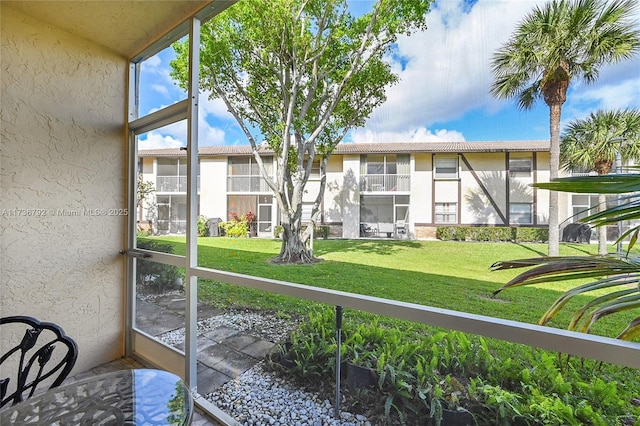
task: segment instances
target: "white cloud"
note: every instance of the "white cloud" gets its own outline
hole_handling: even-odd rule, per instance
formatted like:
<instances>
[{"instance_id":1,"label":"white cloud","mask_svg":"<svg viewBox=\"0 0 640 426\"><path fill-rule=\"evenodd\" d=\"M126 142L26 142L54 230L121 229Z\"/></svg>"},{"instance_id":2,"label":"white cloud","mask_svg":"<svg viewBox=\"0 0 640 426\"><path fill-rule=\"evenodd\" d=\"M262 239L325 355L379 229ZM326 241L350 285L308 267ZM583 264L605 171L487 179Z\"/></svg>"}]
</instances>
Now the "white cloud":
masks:
<instances>
[{"instance_id":1,"label":"white cloud","mask_svg":"<svg viewBox=\"0 0 640 426\"><path fill-rule=\"evenodd\" d=\"M355 143L381 143L404 142L458 142L465 141L463 134L454 130L439 129L433 133L424 127L410 130L393 132L391 131L375 131L363 129L355 129L351 134L350 140Z\"/></svg>"},{"instance_id":2,"label":"white cloud","mask_svg":"<svg viewBox=\"0 0 640 426\"><path fill-rule=\"evenodd\" d=\"M151 87L153 90L162 95L166 98L169 94L169 90L167 87L167 86L156 84L152 84Z\"/></svg>"},{"instance_id":3,"label":"white cloud","mask_svg":"<svg viewBox=\"0 0 640 426\"><path fill-rule=\"evenodd\" d=\"M491 56L508 38L518 21L531 9L535 2L529 1L512 1L480 0L469 10L465 10L464 0L441 1L429 14L427 31L399 39L398 45L401 55L410 59L405 68L399 74L402 81L389 89L387 102L374 113L365 128L376 131L413 129L459 118L466 112L479 107L495 109L502 103L492 99L489 90L492 79L490 67Z\"/></svg>"},{"instance_id":4,"label":"white cloud","mask_svg":"<svg viewBox=\"0 0 640 426\"><path fill-rule=\"evenodd\" d=\"M398 39L399 55L408 59L405 68L401 70L401 64L395 62L394 67L402 81L388 89L388 101L374 112L363 129L359 129L354 135L406 133L417 133L420 128L429 128L435 124L451 129L451 125L445 123L461 118L466 113L480 110L492 115L506 108L515 108L515 103L494 99L489 92L493 79L490 64L492 55L506 42L519 22L538 4L544 4L543 0L479 0L470 10L463 0L437 1L428 16L428 27L427 31ZM585 114L596 108L618 108L640 106L640 57L633 60L603 67L600 77L595 84L586 86L573 82L565 109L573 115Z\"/></svg>"},{"instance_id":5,"label":"white cloud","mask_svg":"<svg viewBox=\"0 0 640 426\"><path fill-rule=\"evenodd\" d=\"M152 149L171 148L175 148L183 146L186 146L185 142L170 135L160 133L159 131L152 131L147 134L145 139L139 141L138 149L141 150Z\"/></svg>"}]
</instances>

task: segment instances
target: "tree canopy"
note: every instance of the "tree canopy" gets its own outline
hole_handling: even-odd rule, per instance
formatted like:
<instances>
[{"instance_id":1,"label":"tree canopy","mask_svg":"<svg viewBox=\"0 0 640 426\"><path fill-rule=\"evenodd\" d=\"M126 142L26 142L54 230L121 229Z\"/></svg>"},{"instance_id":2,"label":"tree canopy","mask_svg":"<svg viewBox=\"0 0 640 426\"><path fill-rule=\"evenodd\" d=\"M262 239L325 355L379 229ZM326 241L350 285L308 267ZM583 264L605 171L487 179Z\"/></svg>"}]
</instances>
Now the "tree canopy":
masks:
<instances>
[{"instance_id":1,"label":"tree canopy","mask_svg":"<svg viewBox=\"0 0 640 426\"><path fill-rule=\"evenodd\" d=\"M379 0L374 3L372 10L361 16L351 15L347 0L242 0L202 26L200 62L201 89L211 92L211 97L221 99L246 135L262 174L277 200L282 213L283 247L279 260L284 261L312 261L314 255L304 246L313 226L306 227L302 222L302 198L315 160L320 166L320 190L312 201L311 224L315 224L326 185L326 165L330 154L351 128L363 125L374 109L386 100L386 88L398 81L389 64L398 35L425 29L430 0ZM188 44L176 43L177 59L172 62L172 75L184 88L187 82ZM268 173L263 162L263 155L274 155L276 174Z\"/></svg>"}]
</instances>

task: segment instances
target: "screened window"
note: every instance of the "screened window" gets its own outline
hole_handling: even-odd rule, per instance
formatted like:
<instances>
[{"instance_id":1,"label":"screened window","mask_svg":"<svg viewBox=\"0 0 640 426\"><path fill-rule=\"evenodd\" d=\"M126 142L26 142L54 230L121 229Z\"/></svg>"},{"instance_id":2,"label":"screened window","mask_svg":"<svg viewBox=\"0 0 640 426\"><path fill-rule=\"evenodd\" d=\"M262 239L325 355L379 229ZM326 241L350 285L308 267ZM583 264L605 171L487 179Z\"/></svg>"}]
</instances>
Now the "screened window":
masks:
<instances>
[{"instance_id":1,"label":"screened window","mask_svg":"<svg viewBox=\"0 0 640 426\"><path fill-rule=\"evenodd\" d=\"M435 223L457 223L457 203L435 203Z\"/></svg>"},{"instance_id":2,"label":"screened window","mask_svg":"<svg viewBox=\"0 0 640 426\"><path fill-rule=\"evenodd\" d=\"M532 203L510 203L509 208L509 220L511 224L532 224L533 222L532 207Z\"/></svg>"},{"instance_id":3,"label":"screened window","mask_svg":"<svg viewBox=\"0 0 640 426\"><path fill-rule=\"evenodd\" d=\"M230 157L228 160L228 169L227 190L231 192L268 192L270 191L266 183L262 177L259 167L254 157L250 156L244 156L242 157ZM262 158L267 174L271 175L273 170L273 161L271 157Z\"/></svg>"},{"instance_id":4,"label":"screened window","mask_svg":"<svg viewBox=\"0 0 640 426\"><path fill-rule=\"evenodd\" d=\"M360 171L361 175L361 190L366 192L393 191L410 191L410 156L407 154L373 154L371 155L362 155Z\"/></svg>"},{"instance_id":5,"label":"screened window","mask_svg":"<svg viewBox=\"0 0 640 426\"><path fill-rule=\"evenodd\" d=\"M526 177L531 175L532 167L532 158L509 158L509 172L512 177Z\"/></svg>"},{"instance_id":6,"label":"screened window","mask_svg":"<svg viewBox=\"0 0 640 426\"><path fill-rule=\"evenodd\" d=\"M598 206L598 195L590 194L572 194L572 213L573 215L572 220L576 222L585 217L596 212L595 208Z\"/></svg>"},{"instance_id":7,"label":"screened window","mask_svg":"<svg viewBox=\"0 0 640 426\"><path fill-rule=\"evenodd\" d=\"M458 157L440 157L436 156L435 159L435 179L458 178Z\"/></svg>"}]
</instances>

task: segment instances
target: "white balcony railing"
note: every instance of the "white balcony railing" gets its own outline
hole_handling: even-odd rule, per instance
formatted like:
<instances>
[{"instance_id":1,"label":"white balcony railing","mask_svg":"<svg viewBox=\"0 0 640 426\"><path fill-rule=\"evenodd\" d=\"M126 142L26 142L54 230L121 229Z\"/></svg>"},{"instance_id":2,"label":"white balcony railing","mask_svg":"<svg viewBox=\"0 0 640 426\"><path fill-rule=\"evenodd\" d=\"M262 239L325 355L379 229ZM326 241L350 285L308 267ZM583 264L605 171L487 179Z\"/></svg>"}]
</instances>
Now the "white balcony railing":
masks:
<instances>
[{"instance_id":1,"label":"white balcony railing","mask_svg":"<svg viewBox=\"0 0 640 426\"><path fill-rule=\"evenodd\" d=\"M486 316L369 296L269 279L200 267L188 269L189 274L209 279L313 301L402 319L526 345L581 357L589 358L633 368L640 368L640 343L619 340L611 338ZM179 262L178 257L161 254L170 260Z\"/></svg>"},{"instance_id":2,"label":"white balcony railing","mask_svg":"<svg viewBox=\"0 0 640 426\"><path fill-rule=\"evenodd\" d=\"M361 177L360 186L360 190L364 192L385 192L406 191L410 191L410 175L365 175Z\"/></svg>"},{"instance_id":3,"label":"white balcony railing","mask_svg":"<svg viewBox=\"0 0 640 426\"><path fill-rule=\"evenodd\" d=\"M187 176L156 176L156 191L163 193L170 193L187 192ZM200 176L198 176L197 180L198 192L200 189Z\"/></svg>"},{"instance_id":4,"label":"white balcony railing","mask_svg":"<svg viewBox=\"0 0 640 426\"><path fill-rule=\"evenodd\" d=\"M247 176L228 176L227 181L227 192L269 192L270 189L262 177L253 175Z\"/></svg>"}]
</instances>

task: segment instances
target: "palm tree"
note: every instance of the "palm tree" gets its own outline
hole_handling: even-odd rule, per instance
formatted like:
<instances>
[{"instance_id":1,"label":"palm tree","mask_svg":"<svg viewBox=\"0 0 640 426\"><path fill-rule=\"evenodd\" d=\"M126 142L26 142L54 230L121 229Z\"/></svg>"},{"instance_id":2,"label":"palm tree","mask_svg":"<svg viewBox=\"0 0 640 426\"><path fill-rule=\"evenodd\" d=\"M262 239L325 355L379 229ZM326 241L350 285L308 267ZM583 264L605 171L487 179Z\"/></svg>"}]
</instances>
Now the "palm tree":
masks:
<instances>
[{"instance_id":1,"label":"palm tree","mask_svg":"<svg viewBox=\"0 0 640 426\"><path fill-rule=\"evenodd\" d=\"M636 0L616 0L607 4L602 0L554 0L541 7L536 7L519 25L508 42L493 55L492 68L495 79L490 91L495 97L504 99L517 98L520 109L530 109L541 97L550 109L550 179L557 179L559 167L559 146L561 107L566 100L568 87L572 81L581 80L590 84L597 79L602 64L613 63L632 57L640 48L640 32L635 27L635 23L632 19ZM558 194L552 190L549 201L549 256L557 256L559 247Z\"/></svg>"},{"instance_id":2,"label":"palm tree","mask_svg":"<svg viewBox=\"0 0 640 426\"><path fill-rule=\"evenodd\" d=\"M590 114L588 118L575 120L570 123L562 136L560 146L560 159L563 166L571 171L586 170L594 171L599 175L605 175L610 172L619 150L623 161L632 160L636 161L640 160L640 110L627 110L605 111L601 110ZM599 227L599 244L598 253L602 255L607 254L606 239L607 241L606 227ZM598 209L603 212L606 208L606 194L599 194ZM618 139L626 142L622 144L615 143Z\"/></svg>"},{"instance_id":3,"label":"palm tree","mask_svg":"<svg viewBox=\"0 0 640 426\"><path fill-rule=\"evenodd\" d=\"M595 290L601 294L592 298L576 310L568 326L570 330L590 333L594 324L603 317L621 312L640 313L640 257L631 253L631 248L637 243L640 232L640 224L623 233L622 238L631 235L629 246L626 254L612 254L605 256L581 256L545 257L496 262L490 269L501 270L521 268L531 268L516 277L494 292L494 295L504 290L525 285L532 285L548 282L569 281L579 279L594 279L596 280L572 288L559 297L540 319L539 324L546 324L555 317L560 310L572 306L567 304L578 296L587 295ZM623 175L581 176L558 179L550 183L536 184L537 187L567 192L590 193L626 194L620 197L619 203L603 212L596 213L580 220L595 226L602 227L624 220L640 220L640 198L636 196L640 185L640 174L621 174ZM640 315L629 321L628 326L619 332L617 338L637 341L640 337Z\"/></svg>"}]
</instances>

